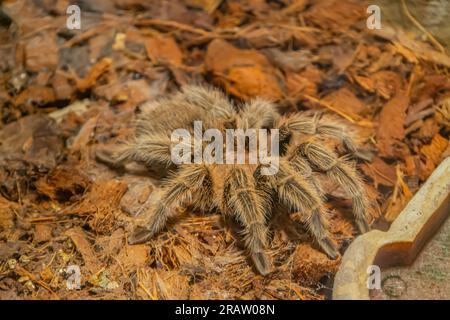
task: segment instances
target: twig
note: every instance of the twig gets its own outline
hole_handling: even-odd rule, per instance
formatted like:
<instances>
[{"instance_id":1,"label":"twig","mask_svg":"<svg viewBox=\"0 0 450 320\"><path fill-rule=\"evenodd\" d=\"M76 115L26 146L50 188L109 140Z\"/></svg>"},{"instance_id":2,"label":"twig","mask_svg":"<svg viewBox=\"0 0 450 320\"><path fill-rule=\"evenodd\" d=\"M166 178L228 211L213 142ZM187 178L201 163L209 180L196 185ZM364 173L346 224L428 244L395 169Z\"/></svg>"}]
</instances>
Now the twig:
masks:
<instances>
[{"instance_id":1,"label":"twig","mask_svg":"<svg viewBox=\"0 0 450 320\"><path fill-rule=\"evenodd\" d=\"M434 36L423 27L414 17L410 12L406 4L405 0L401 0L402 2L403 9L406 15L416 27L420 29L430 40L434 45L434 46L438 48L441 53L446 53L445 49Z\"/></svg>"},{"instance_id":2,"label":"twig","mask_svg":"<svg viewBox=\"0 0 450 320\"><path fill-rule=\"evenodd\" d=\"M292 287L290 289L298 296L300 300L306 300L305 298L296 288Z\"/></svg>"},{"instance_id":3,"label":"twig","mask_svg":"<svg viewBox=\"0 0 450 320\"><path fill-rule=\"evenodd\" d=\"M22 267L20 266L16 266L14 270L18 275L28 277L31 281L36 283L48 291L52 294L56 296L55 292L51 290L51 288L43 281L38 279L31 273Z\"/></svg>"},{"instance_id":4,"label":"twig","mask_svg":"<svg viewBox=\"0 0 450 320\"><path fill-rule=\"evenodd\" d=\"M103 22L99 24L72 38L66 42L60 47L65 48L69 48L79 43L87 40L94 36L103 32L110 28L111 28L111 23L104 22L103 24Z\"/></svg>"},{"instance_id":5,"label":"twig","mask_svg":"<svg viewBox=\"0 0 450 320\"><path fill-rule=\"evenodd\" d=\"M138 284L138 285L150 298L152 300L157 300L148 290L140 281Z\"/></svg>"},{"instance_id":6,"label":"twig","mask_svg":"<svg viewBox=\"0 0 450 320\"><path fill-rule=\"evenodd\" d=\"M408 126L415 122L415 121L423 119L429 116L434 114L434 112L435 112L433 108L429 108L416 113L409 113L405 120L405 126Z\"/></svg>"},{"instance_id":7,"label":"twig","mask_svg":"<svg viewBox=\"0 0 450 320\"><path fill-rule=\"evenodd\" d=\"M326 108L334 112L354 124L364 127L373 128L374 126L372 122L365 120L358 120L354 119L349 115L336 108L330 104L307 94L302 94L302 98L303 97L313 102L317 103Z\"/></svg>"},{"instance_id":8,"label":"twig","mask_svg":"<svg viewBox=\"0 0 450 320\"><path fill-rule=\"evenodd\" d=\"M152 26L150 25L161 26L170 27L182 30L188 31L188 32L200 34L204 36L215 36L215 34L211 32L198 28L193 27L189 25L184 24L174 21L163 20L157 19L141 19L136 22L135 23L136 26Z\"/></svg>"}]
</instances>

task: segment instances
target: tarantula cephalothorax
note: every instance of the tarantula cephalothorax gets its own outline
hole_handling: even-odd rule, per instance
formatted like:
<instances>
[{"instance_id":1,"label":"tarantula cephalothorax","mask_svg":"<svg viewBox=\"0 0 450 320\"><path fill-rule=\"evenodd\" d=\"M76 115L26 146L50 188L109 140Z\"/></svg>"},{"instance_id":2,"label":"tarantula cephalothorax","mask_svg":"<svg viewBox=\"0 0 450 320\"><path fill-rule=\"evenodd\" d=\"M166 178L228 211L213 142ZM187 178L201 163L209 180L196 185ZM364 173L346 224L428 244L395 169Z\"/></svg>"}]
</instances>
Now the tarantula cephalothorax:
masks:
<instances>
[{"instance_id":1,"label":"tarantula cephalothorax","mask_svg":"<svg viewBox=\"0 0 450 320\"><path fill-rule=\"evenodd\" d=\"M325 253L333 259L339 256L329 234L328 215L324 205L324 195L315 172L322 172L346 191L353 202L353 213L360 232L368 231L368 204L363 183L353 164L348 161L349 156L358 152L346 128L334 117L318 113L314 114L296 113L286 116L280 115L273 104L258 98L237 108L219 90L197 86L186 86L180 92L170 97L144 105L136 122L136 137L113 159L116 166L131 160L144 164L148 167L162 167L168 170L168 174L162 185L162 198L152 213L149 225L145 228L138 228L130 239L130 243L145 242L164 228L171 208L180 205L192 205L203 212L216 211L234 218L243 228L244 244L258 272L264 275L271 271L271 265L265 253L268 240L267 222L273 213L286 214L303 223ZM204 130L214 128L223 131L227 129L272 128L279 129L279 144L278 171L272 175L261 175L261 170L266 164L259 163L247 164L196 163L175 165L171 158L172 147L171 134L175 129L184 128L193 131L194 121L202 121ZM323 141L336 141L339 148L330 147ZM347 156L339 157L338 152L346 150Z\"/></svg>"}]
</instances>

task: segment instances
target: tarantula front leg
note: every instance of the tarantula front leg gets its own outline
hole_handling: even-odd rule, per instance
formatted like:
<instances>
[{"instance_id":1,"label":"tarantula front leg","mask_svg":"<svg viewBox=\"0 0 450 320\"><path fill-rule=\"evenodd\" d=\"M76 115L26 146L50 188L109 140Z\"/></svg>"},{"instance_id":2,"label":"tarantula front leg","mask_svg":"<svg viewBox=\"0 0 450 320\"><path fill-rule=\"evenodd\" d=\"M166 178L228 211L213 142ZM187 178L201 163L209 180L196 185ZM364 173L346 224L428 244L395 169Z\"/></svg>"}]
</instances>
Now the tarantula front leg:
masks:
<instances>
[{"instance_id":1,"label":"tarantula front leg","mask_svg":"<svg viewBox=\"0 0 450 320\"><path fill-rule=\"evenodd\" d=\"M246 247L257 271L262 275L268 274L271 270L271 265L266 255L265 250L267 243L267 238L268 230L266 224L266 219L267 209L265 197L263 193L256 189L254 180L252 174L243 168L232 168L225 179L226 183L224 187L224 196L225 206L228 213L234 215L243 227L244 241Z\"/></svg>"},{"instance_id":2,"label":"tarantula front leg","mask_svg":"<svg viewBox=\"0 0 450 320\"><path fill-rule=\"evenodd\" d=\"M143 163L150 165L152 165L156 163L168 166L172 163L171 156L171 144L172 142L170 138L163 134L146 134L148 135L143 135L137 138L135 143L131 150L119 156L119 161L124 158Z\"/></svg>"},{"instance_id":3,"label":"tarantula front leg","mask_svg":"<svg viewBox=\"0 0 450 320\"><path fill-rule=\"evenodd\" d=\"M275 178L275 187L278 194L279 201L290 208L293 212L301 213L305 218L304 220L309 231L317 241L320 246L330 258L335 259L338 257L338 253L331 240L328 230L328 224L327 213L323 205L322 197L317 191L316 187L307 180L303 179L300 174L293 169L287 162L283 161L280 164L279 170Z\"/></svg>"},{"instance_id":4,"label":"tarantula front leg","mask_svg":"<svg viewBox=\"0 0 450 320\"><path fill-rule=\"evenodd\" d=\"M177 205L182 205L193 200L193 195L197 193L209 179L209 172L205 166L190 165L190 166L185 167L168 179L162 190L161 200L152 214L151 219L147 228L139 228L133 233L129 239L130 244L141 243L150 239L156 234L163 229L166 224L171 207L172 208Z\"/></svg>"},{"instance_id":5,"label":"tarantula front leg","mask_svg":"<svg viewBox=\"0 0 450 320\"><path fill-rule=\"evenodd\" d=\"M362 233L369 231L367 212L368 206L368 202L366 197L362 180L358 173L345 158L339 158L334 151L322 144L315 142L307 142L300 145L298 149L301 154L306 157L311 164L318 169L327 173L330 178L336 182L346 191L353 201L353 213L356 219L357 226Z\"/></svg>"},{"instance_id":6,"label":"tarantula front leg","mask_svg":"<svg viewBox=\"0 0 450 320\"><path fill-rule=\"evenodd\" d=\"M144 164L149 167L155 166L159 166L167 169L173 165L171 159L171 138L164 135L152 134L147 134L136 138L134 142L120 147L115 152L111 152L103 150L98 150L96 153L96 159L104 163L113 168L120 168L130 161L135 161L139 163Z\"/></svg>"}]
</instances>

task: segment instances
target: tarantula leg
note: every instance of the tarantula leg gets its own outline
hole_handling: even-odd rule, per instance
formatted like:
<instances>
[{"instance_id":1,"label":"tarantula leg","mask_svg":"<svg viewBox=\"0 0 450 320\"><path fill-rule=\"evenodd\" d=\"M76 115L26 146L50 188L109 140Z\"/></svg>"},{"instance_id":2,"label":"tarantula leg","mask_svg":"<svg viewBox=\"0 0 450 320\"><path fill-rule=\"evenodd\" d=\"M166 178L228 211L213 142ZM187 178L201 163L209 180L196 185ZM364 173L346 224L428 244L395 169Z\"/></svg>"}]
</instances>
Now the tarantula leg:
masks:
<instances>
[{"instance_id":1,"label":"tarantula leg","mask_svg":"<svg viewBox=\"0 0 450 320\"><path fill-rule=\"evenodd\" d=\"M273 128L275 121L280 117L275 107L271 102L258 98L256 98L247 103L243 105L238 118L237 123L237 127L245 130L248 129Z\"/></svg>"},{"instance_id":2,"label":"tarantula leg","mask_svg":"<svg viewBox=\"0 0 450 320\"><path fill-rule=\"evenodd\" d=\"M228 120L232 118L235 112L234 108L232 104L224 94L219 90L212 87L201 86L197 85L187 85L182 88L182 92L178 96L178 98L184 101L186 101L195 105L217 117Z\"/></svg>"},{"instance_id":3,"label":"tarantula leg","mask_svg":"<svg viewBox=\"0 0 450 320\"><path fill-rule=\"evenodd\" d=\"M247 173L244 169L233 168L229 173L224 193L224 198L226 202L226 206L234 215L243 227L244 242L247 249L257 271L262 275L266 275L271 272L271 264L265 252L268 230L266 224L266 212L264 195L255 188L255 184L252 175Z\"/></svg>"},{"instance_id":4,"label":"tarantula leg","mask_svg":"<svg viewBox=\"0 0 450 320\"><path fill-rule=\"evenodd\" d=\"M320 113L317 113L313 116L309 116L299 113L285 119L281 126L290 130L310 135L317 134L340 141L350 153L363 160L370 161L372 157L371 155L364 151L359 149L354 142L352 135L348 127L341 123L333 117L328 116L324 116Z\"/></svg>"},{"instance_id":5,"label":"tarantula leg","mask_svg":"<svg viewBox=\"0 0 450 320\"><path fill-rule=\"evenodd\" d=\"M145 230L142 228L137 228L128 241L132 244L141 243L147 241L164 228L167 222L170 210L172 208L177 205L181 205L192 200L193 196L202 186L204 181L210 175L204 166L186 166L172 177L169 178L162 191L161 200L152 215L149 224Z\"/></svg>"},{"instance_id":6,"label":"tarantula leg","mask_svg":"<svg viewBox=\"0 0 450 320\"><path fill-rule=\"evenodd\" d=\"M366 197L362 180L356 169L344 158L339 158L333 150L321 144L314 142L308 142L300 145L299 150L310 162L314 166L320 170L326 172L329 177L336 182L344 189L351 198L353 202L353 212L360 232L364 233L369 230L367 212L369 205Z\"/></svg>"},{"instance_id":7,"label":"tarantula leg","mask_svg":"<svg viewBox=\"0 0 450 320\"><path fill-rule=\"evenodd\" d=\"M148 135L143 135L138 138L137 139L131 152L120 155L119 158L120 159L125 157L134 161L144 163L149 165L158 164L164 165L168 167L172 164L171 157L171 139L165 135L151 134L146 134Z\"/></svg>"},{"instance_id":8,"label":"tarantula leg","mask_svg":"<svg viewBox=\"0 0 450 320\"><path fill-rule=\"evenodd\" d=\"M149 134L138 138L137 137L135 142L121 146L118 150L114 151L98 150L96 153L96 159L113 168L122 168L127 162L134 161L149 166L147 167L158 166L166 169L172 166L171 155L171 142L170 137L167 137L160 135Z\"/></svg>"},{"instance_id":9,"label":"tarantula leg","mask_svg":"<svg viewBox=\"0 0 450 320\"><path fill-rule=\"evenodd\" d=\"M280 165L279 171L277 175L277 191L280 201L287 206L293 211L295 211L294 218L299 218L299 211L303 214L306 225L309 231L317 241L320 246L330 258L335 259L338 257L338 253L331 240L328 230L328 223L327 214L321 198L316 189L311 183L305 180L286 163Z\"/></svg>"},{"instance_id":10,"label":"tarantula leg","mask_svg":"<svg viewBox=\"0 0 450 320\"><path fill-rule=\"evenodd\" d=\"M341 141L344 146L351 154L360 159L367 161L371 161L373 157L367 150L363 150L357 147L352 137L348 132L349 131L348 127L340 123L335 120L326 118L317 119L316 129L316 133L320 135L336 139L336 140Z\"/></svg>"},{"instance_id":11,"label":"tarantula leg","mask_svg":"<svg viewBox=\"0 0 450 320\"><path fill-rule=\"evenodd\" d=\"M295 170L314 187L321 198L324 199L324 194L322 189L320 185L315 180L313 175L313 171L307 159L306 159L298 152L294 152L294 154L290 157L289 162L291 166Z\"/></svg>"}]
</instances>

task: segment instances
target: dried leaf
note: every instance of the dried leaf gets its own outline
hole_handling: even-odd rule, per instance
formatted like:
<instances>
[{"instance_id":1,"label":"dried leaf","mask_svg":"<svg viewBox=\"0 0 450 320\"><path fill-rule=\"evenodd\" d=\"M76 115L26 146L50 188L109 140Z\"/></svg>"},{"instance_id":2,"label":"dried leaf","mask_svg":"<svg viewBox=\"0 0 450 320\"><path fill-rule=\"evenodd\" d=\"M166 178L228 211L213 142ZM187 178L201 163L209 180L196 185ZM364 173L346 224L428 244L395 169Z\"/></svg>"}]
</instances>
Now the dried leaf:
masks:
<instances>
[{"instance_id":1,"label":"dried leaf","mask_svg":"<svg viewBox=\"0 0 450 320\"><path fill-rule=\"evenodd\" d=\"M74 200L72 197L82 195L89 186L91 181L80 171L76 168L71 166L62 166L55 167L47 176L40 179L35 184L36 188L39 193L48 197L53 200L63 202Z\"/></svg>"},{"instance_id":2,"label":"dried leaf","mask_svg":"<svg viewBox=\"0 0 450 320\"><path fill-rule=\"evenodd\" d=\"M277 76L276 78L275 70L270 64L265 56L258 52L253 50L242 50L235 47L223 40L216 39L209 44L205 59L205 66L208 71L212 72L216 82L224 86L227 91L245 100L258 96L264 97L273 100L279 100L282 96L282 92L279 86Z\"/></svg>"},{"instance_id":3,"label":"dried leaf","mask_svg":"<svg viewBox=\"0 0 450 320\"><path fill-rule=\"evenodd\" d=\"M14 99L14 103L16 106L23 105L32 105L30 104L44 105L55 100L55 95L53 89L48 87L42 86L32 85L34 86L30 86L23 91Z\"/></svg>"},{"instance_id":4,"label":"dried leaf","mask_svg":"<svg viewBox=\"0 0 450 320\"><path fill-rule=\"evenodd\" d=\"M182 64L183 55L174 38L165 36L159 36L148 39L145 43L145 46L147 54L149 58L154 64L161 63L169 63L178 66Z\"/></svg>"},{"instance_id":5,"label":"dried leaf","mask_svg":"<svg viewBox=\"0 0 450 320\"><path fill-rule=\"evenodd\" d=\"M46 224L38 224L34 227L35 229L33 235L33 240L37 243L47 242L48 241L52 239L52 228L50 225Z\"/></svg>"},{"instance_id":6,"label":"dried leaf","mask_svg":"<svg viewBox=\"0 0 450 320\"><path fill-rule=\"evenodd\" d=\"M37 72L46 69L51 70L55 69L58 64L59 59L58 56L58 48L56 44L56 37L55 33L49 31L44 34L39 34L27 41L25 46L26 60L26 68L28 71Z\"/></svg>"},{"instance_id":7,"label":"dried leaf","mask_svg":"<svg viewBox=\"0 0 450 320\"><path fill-rule=\"evenodd\" d=\"M396 174L395 166L388 164L379 157L375 157L371 163L364 163L361 167L365 174L373 179L376 187L380 184L391 187L395 185L397 179Z\"/></svg>"},{"instance_id":8,"label":"dried leaf","mask_svg":"<svg viewBox=\"0 0 450 320\"><path fill-rule=\"evenodd\" d=\"M339 30L344 31L357 22L365 13L365 8L361 3L354 1L344 1L332 0L330 1L318 1L308 10L304 14L305 18L312 21L316 25L321 28L332 30Z\"/></svg>"},{"instance_id":9,"label":"dried leaf","mask_svg":"<svg viewBox=\"0 0 450 320\"><path fill-rule=\"evenodd\" d=\"M98 78L105 72L109 69L112 63L112 59L110 58L103 58L102 60L97 63L89 70L89 74L84 78L77 81L77 88L82 92L94 86Z\"/></svg>"},{"instance_id":10,"label":"dried leaf","mask_svg":"<svg viewBox=\"0 0 450 320\"><path fill-rule=\"evenodd\" d=\"M381 156L394 158L400 154L399 143L404 139L405 135L404 123L406 118L406 111L409 105L409 99L403 91L400 92L387 103L386 103L381 112L379 118L379 125L376 138L377 140L377 144Z\"/></svg>"},{"instance_id":11,"label":"dried leaf","mask_svg":"<svg viewBox=\"0 0 450 320\"><path fill-rule=\"evenodd\" d=\"M94 274L98 271L99 267L97 261L95 253L89 241L88 241L84 232L80 227L75 227L66 231L66 233L71 239L80 253L85 263L85 267L89 273Z\"/></svg>"},{"instance_id":12,"label":"dried leaf","mask_svg":"<svg viewBox=\"0 0 450 320\"><path fill-rule=\"evenodd\" d=\"M420 153L422 160L422 164L420 168L420 172L419 176L422 181L426 180L435 168L440 162L442 153L446 150L449 144L449 140L443 137L439 133L435 135L430 144L424 146L420 149Z\"/></svg>"},{"instance_id":13,"label":"dried leaf","mask_svg":"<svg viewBox=\"0 0 450 320\"><path fill-rule=\"evenodd\" d=\"M354 93L345 87L331 93L322 99L324 102L328 103L337 109L338 109L351 116L355 119L361 118L360 116L368 111L368 109L362 101L358 99Z\"/></svg>"}]
</instances>

